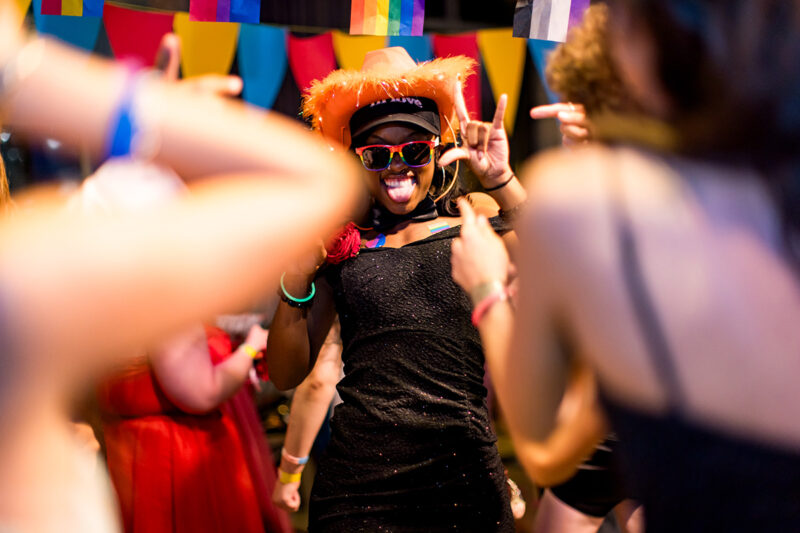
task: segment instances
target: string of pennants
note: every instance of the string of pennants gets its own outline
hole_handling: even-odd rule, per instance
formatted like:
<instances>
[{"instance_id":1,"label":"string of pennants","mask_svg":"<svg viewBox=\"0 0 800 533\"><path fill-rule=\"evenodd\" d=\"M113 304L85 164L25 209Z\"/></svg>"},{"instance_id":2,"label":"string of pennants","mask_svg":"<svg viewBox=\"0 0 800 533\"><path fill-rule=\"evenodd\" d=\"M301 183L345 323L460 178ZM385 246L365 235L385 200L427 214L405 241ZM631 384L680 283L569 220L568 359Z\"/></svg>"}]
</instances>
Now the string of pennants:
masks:
<instances>
[{"instance_id":1,"label":"string of pennants","mask_svg":"<svg viewBox=\"0 0 800 533\"><path fill-rule=\"evenodd\" d=\"M351 0L351 12L350 35L422 36L425 10L425 0ZM517 0L513 21L513 35L517 37L564 42L569 28L579 23L584 12L590 4L590 0ZM189 20L203 22L233 22L259 24L261 0L190 0ZM36 12L41 15L103 17L104 0L43 0L37 5ZM17 0L21 7L26 9L31 0Z\"/></svg>"},{"instance_id":2,"label":"string of pennants","mask_svg":"<svg viewBox=\"0 0 800 533\"><path fill-rule=\"evenodd\" d=\"M495 102L503 92L508 95L507 130L513 131L525 62L526 46L542 80L546 54L559 44L555 41L513 38L512 28L498 28L457 35L424 34L420 36L352 35L336 30L308 37L296 36L283 27L258 24L194 21L190 12L167 13L139 11L108 4L102 7L102 17L88 16L86 4L95 0L32 0L34 22L38 32L51 35L86 50L93 50L103 26L116 59L132 61L144 67L153 65L160 40L165 33L173 31L182 38L181 70L185 78L210 73L227 74L237 58L238 71L244 82L243 99L255 105L271 109L288 72L302 92L315 79L323 77L336 68L359 69L366 52L386 46L403 46L416 61L461 54L474 58L484 67ZM473 76L464 88L467 106L473 117L480 117L482 84L479 77ZM68 2L83 2L83 16L60 16L43 14L46 3L59 2L62 7ZM16 0L22 9L27 10L31 0ZM242 0L215 0L232 5Z\"/></svg>"}]
</instances>

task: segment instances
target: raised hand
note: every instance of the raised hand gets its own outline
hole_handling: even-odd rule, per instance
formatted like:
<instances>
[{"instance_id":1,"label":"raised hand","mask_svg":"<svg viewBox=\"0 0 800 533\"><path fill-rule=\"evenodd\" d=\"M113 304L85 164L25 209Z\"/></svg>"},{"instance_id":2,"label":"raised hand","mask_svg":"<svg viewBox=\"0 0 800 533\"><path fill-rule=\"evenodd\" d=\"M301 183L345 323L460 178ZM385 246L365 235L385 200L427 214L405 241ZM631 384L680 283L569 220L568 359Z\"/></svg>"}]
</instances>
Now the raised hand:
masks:
<instances>
[{"instance_id":1,"label":"raised hand","mask_svg":"<svg viewBox=\"0 0 800 533\"><path fill-rule=\"evenodd\" d=\"M180 38L174 33L169 32L165 34L162 38L156 55L154 68L163 73L163 79L166 81L177 81L179 77L181 46Z\"/></svg>"},{"instance_id":2,"label":"raised hand","mask_svg":"<svg viewBox=\"0 0 800 533\"><path fill-rule=\"evenodd\" d=\"M440 156L439 162L443 167L457 160L466 160L485 188L491 188L501 183L513 174L509 162L509 142L503 124L503 120L507 104L507 95L502 95L499 100L492 123L470 120L460 82L456 82L454 90L455 108L460 123L463 145L449 150Z\"/></svg>"},{"instance_id":3,"label":"raised hand","mask_svg":"<svg viewBox=\"0 0 800 533\"><path fill-rule=\"evenodd\" d=\"M539 119L556 118L561 122L560 129L562 136L562 144L565 146L572 146L585 143L591 141L591 124L587 116L583 105L570 103L555 103L557 104L544 105L535 107L530 110L530 116L534 119Z\"/></svg>"},{"instance_id":4,"label":"raised hand","mask_svg":"<svg viewBox=\"0 0 800 533\"><path fill-rule=\"evenodd\" d=\"M502 240L493 230L484 216L476 215L468 201L461 199L458 204L462 219L462 227L460 236L453 241L451 261L453 279L468 293L477 286L483 283L496 280L506 284L510 268L510 261L508 253Z\"/></svg>"},{"instance_id":5,"label":"raised hand","mask_svg":"<svg viewBox=\"0 0 800 533\"><path fill-rule=\"evenodd\" d=\"M260 324L254 324L249 331L244 343L263 353L266 348L267 340L269 332L260 326Z\"/></svg>"},{"instance_id":6,"label":"raised hand","mask_svg":"<svg viewBox=\"0 0 800 533\"><path fill-rule=\"evenodd\" d=\"M224 97L233 97L239 94L243 88L243 81L237 76L229 75L209 74L178 80L179 74L181 47L180 39L175 33L166 33L161 41L156 57L155 68L163 72L164 80L179 82L182 88L196 92Z\"/></svg>"}]
</instances>

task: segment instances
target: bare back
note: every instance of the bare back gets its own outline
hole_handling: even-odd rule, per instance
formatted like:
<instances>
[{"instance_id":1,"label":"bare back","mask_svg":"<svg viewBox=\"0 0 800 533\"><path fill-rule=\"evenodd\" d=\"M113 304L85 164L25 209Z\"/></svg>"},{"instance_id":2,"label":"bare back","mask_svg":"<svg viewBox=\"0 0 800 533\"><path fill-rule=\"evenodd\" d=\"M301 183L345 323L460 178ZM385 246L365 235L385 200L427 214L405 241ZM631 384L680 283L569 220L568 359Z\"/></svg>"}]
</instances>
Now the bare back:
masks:
<instances>
[{"instance_id":1,"label":"bare back","mask_svg":"<svg viewBox=\"0 0 800 533\"><path fill-rule=\"evenodd\" d=\"M666 159L626 149L589 148L578 152L545 156L528 174L536 181L530 186L533 212L526 223L534 222L541 246L527 252L544 255L545 272L585 355L596 369L608 395L628 406L654 413L666 411L670 401L665 376L658 371L625 277L618 238L621 219L633 236L642 285L663 335L681 393L685 414L696 422L733 434L800 449L800 421L794 416L800 401L800 330L796 324L800 309L798 283L781 252L780 224L769 197L754 173L747 170L712 166L677 158Z\"/></svg>"}]
</instances>

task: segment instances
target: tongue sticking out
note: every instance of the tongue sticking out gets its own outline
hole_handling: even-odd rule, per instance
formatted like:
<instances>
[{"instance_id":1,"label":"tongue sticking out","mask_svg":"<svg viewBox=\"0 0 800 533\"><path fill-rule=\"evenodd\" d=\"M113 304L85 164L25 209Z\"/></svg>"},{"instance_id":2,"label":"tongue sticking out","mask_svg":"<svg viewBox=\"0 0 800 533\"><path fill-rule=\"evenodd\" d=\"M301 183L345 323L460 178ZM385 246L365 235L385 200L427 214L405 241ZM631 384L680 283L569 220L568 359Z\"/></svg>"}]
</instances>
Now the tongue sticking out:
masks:
<instances>
[{"instance_id":1,"label":"tongue sticking out","mask_svg":"<svg viewBox=\"0 0 800 533\"><path fill-rule=\"evenodd\" d=\"M392 179L387 179L383 180L383 185L388 195L392 201L399 203L404 203L410 200L414 190L415 180L409 177L410 178Z\"/></svg>"}]
</instances>

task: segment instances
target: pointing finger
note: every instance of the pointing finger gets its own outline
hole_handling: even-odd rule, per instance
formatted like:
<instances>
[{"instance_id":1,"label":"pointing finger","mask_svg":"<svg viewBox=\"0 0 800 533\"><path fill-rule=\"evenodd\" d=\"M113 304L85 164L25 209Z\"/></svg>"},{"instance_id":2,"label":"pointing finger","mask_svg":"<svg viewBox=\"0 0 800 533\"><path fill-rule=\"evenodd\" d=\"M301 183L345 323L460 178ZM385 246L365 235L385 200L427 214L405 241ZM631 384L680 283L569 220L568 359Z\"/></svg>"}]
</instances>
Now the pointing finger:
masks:
<instances>
[{"instance_id":1,"label":"pointing finger","mask_svg":"<svg viewBox=\"0 0 800 533\"><path fill-rule=\"evenodd\" d=\"M539 119L556 118L559 112L570 112L574 109L567 103L558 103L554 104L544 105L533 107L530 111L530 116L534 119Z\"/></svg>"},{"instance_id":2,"label":"pointing finger","mask_svg":"<svg viewBox=\"0 0 800 533\"><path fill-rule=\"evenodd\" d=\"M567 124L571 124L583 127L587 127L588 121L586 115L580 112L559 112L557 115L558 120L563 123Z\"/></svg>"},{"instance_id":3,"label":"pointing finger","mask_svg":"<svg viewBox=\"0 0 800 533\"><path fill-rule=\"evenodd\" d=\"M475 222L475 213L472 207L469 203L465 198L460 198L458 201L458 205L459 209L462 219L462 223L463 229L472 229Z\"/></svg>"}]
</instances>

